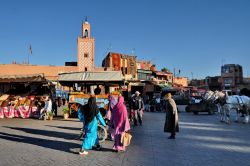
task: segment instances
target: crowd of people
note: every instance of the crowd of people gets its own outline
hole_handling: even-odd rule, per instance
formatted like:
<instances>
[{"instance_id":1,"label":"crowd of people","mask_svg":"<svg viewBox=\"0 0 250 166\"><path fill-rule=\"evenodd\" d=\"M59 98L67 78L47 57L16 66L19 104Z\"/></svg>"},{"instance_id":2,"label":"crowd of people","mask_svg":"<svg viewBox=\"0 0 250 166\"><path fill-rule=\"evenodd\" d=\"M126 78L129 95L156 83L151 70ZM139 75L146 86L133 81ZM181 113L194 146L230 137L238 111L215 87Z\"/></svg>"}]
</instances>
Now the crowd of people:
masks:
<instances>
[{"instance_id":1,"label":"crowd of people","mask_svg":"<svg viewBox=\"0 0 250 166\"><path fill-rule=\"evenodd\" d=\"M165 99L160 97L162 96L159 93L158 95L153 95L151 98L147 95L143 96L143 100L145 104L144 105L144 110L147 112L163 112L165 111L163 107L164 107L164 105Z\"/></svg>"},{"instance_id":2,"label":"crowd of people","mask_svg":"<svg viewBox=\"0 0 250 166\"><path fill-rule=\"evenodd\" d=\"M136 91L131 97L126 104L122 95L115 97L111 94L109 95L108 100L109 101L107 110L105 115L102 115L97 105L96 99L95 95L91 96L88 100L87 104L80 106L77 111L78 118L83 122L84 130L85 133L81 149L79 153L81 155L87 155L89 150L93 148L100 150L101 148L98 138L97 132L98 124L99 124L105 127L108 126L109 135L110 139L114 141L113 149L117 152L124 152L128 143L124 143L124 135L130 132L130 124L134 124L134 127L138 126L142 126L143 122L143 113L146 109L149 98L142 96L139 91ZM57 115L57 107L62 105L68 102L64 102L61 100L54 100L49 96L37 97L33 96L25 98L16 97L12 97L6 96L2 101L0 106L0 118L7 117L7 118L18 117L26 118L31 117L35 117L41 119L46 119L49 113ZM178 113L176 105L170 93L168 93L163 101L157 97L155 99L156 103L155 108L160 109L166 111L166 118L164 128L164 132L167 132L171 133L169 139L175 139L175 133L179 131L178 118Z\"/></svg>"},{"instance_id":3,"label":"crowd of people","mask_svg":"<svg viewBox=\"0 0 250 166\"><path fill-rule=\"evenodd\" d=\"M124 135L126 133L130 133L131 126L130 128L131 121L134 126L142 125L143 113L145 105L139 91L136 91L132 96L128 104L129 105L128 110L125 104L123 95L118 95L118 99L116 99L110 94L108 98L109 102L107 111L105 116L103 117L100 112L97 105L95 96L91 96L88 100L88 103L79 107L78 111L78 115L79 119L83 124L85 133L81 148L79 152L80 155L86 155L89 153L88 150L93 149L100 150L101 148L98 138L97 131L98 123L105 127L109 125L109 130L110 138L114 141L113 150L117 152L124 152L126 149L126 145L123 141ZM169 139L175 139L175 134L179 131L178 118L178 114L176 104L169 92L166 96L165 101L162 108L166 110L166 118L164 128L164 132L167 132L171 133ZM108 120L109 124L105 122L104 118Z\"/></svg>"}]
</instances>

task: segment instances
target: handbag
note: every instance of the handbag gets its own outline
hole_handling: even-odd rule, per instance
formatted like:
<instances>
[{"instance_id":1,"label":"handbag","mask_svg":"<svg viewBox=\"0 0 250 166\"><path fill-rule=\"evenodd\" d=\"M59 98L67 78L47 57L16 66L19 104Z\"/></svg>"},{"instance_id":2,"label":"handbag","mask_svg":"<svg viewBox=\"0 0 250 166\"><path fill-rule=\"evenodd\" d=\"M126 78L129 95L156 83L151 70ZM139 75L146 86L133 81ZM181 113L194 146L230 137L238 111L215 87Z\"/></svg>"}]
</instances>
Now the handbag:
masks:
<instances>
[{"instance_id":1,"label":"handbag","mask_svg":"<svg viewBox=\"0 0 250 166\"><path fill-rule=\"evenodd\" d=\"M123 132L121 135L121 142L123 145L124 146L128 146L129 145L131 141L132 135L126 132Z\"/></svg>"}]
</instances>

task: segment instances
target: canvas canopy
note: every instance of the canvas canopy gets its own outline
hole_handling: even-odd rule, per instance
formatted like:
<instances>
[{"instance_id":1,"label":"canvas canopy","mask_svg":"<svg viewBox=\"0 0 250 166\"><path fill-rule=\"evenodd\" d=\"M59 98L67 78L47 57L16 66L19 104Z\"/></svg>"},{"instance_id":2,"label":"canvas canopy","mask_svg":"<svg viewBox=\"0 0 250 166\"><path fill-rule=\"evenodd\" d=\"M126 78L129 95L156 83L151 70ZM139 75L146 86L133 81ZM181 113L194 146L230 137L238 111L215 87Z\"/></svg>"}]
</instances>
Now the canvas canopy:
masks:
<instances>
[{"instance_id":1,"label":"canvas canopy","mask_svg":"<svg viewBox=\"0 0 250 166\"><path fill-rule=\"evenodd\" d=\"M79 72L67 73L63 73L59 74L59 79L57 79L61 82L73 82L71 81L80 82L85 82L96 81L113 82L117 82L122 81L122 75L120 71L104 71L100 72Z\"/></svg>"},{"instance_id":2,"label":"canvas canopy","mask_svg":"<svg viewBox=\"0 0 250 166\"><path fill-rule=\"evenodd\" d=\"M22 82L45 82L46 80L43 74L33 74L31 75L4 75L0 76L0 83L4 83L13 82L17 83Z\"/></svg>"}]
</instances>

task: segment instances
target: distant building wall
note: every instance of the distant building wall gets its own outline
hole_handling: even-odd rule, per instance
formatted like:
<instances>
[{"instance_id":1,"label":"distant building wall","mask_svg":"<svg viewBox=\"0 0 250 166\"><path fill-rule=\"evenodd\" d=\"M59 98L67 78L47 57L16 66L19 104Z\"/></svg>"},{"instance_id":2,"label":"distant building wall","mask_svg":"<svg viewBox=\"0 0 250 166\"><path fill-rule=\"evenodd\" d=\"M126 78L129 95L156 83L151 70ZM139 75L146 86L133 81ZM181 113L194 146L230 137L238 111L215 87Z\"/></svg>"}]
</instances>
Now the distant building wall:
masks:
<instances>
[{"instance_id":1,"label":"distant building wall","mask_svg":"<svg viewBox=\"0 0 250 166\"><path fill-rule=\"evenodd\" d=\"M209 77L209 76L205 78L206 89L212 90L213 91L218 90L222 90L221 76L220 78L220 76Z\"/></svg>"},{"instance_id":2,"label":"distant building wall","mask_svg":"<svg viewBox=\"0 0 250 166\"><path fill-rule=\"evenodd\" d=\"M165 80L167 82L172 83L173 79L173 74L169 72L155 71L153 71L153 76L154 76L156 80Z\"/></svg>"},{"instance_id":3,"label":"distant building wall","mask_svg":"<svg viewBox=\"0 0 250 166\"><path fill-rule=\"evenodd\" d=\"M57 80L58 78L58 73L65 72L79 71L77 66L44 66L38 65L20 64L0 64L0 76L3 75L20 75L39 74L44 74L46 78L46 79L53 80Z\"/></svg>"},{"instance_id":4,"label":"distant building wall","mask_svg":"<svg viewBox=\"0 0 250 166\"><path fill-rule=\"evenodd\" d=\"M227 90L228 89L232 90L236 90L238 85L242 84L243 82L243 73L242 66L241 66L237 64L226 64L221 67L221 72L222 88L223 89Z\"/></svg>"},{"instance_id":5,"label":"distant building wall","mask_svg":"<svg viewBox=\"0 0 250 166\"><path fill-rule=\"evenodd\" d=\"M188 81L187 77L173 77L173 83L176 84L183 86L183 87L187 87L188 85Z\"/></svg>"},{"instance_id":6,"label":"distant building wall","mask_svg":"<svg viewBox=\"0 0 250 166\"><path fill-rule=\"evenodd\" d=\"M200 88L206 88L207 87L205 79L192 79L189 83L188 87L189 86L194 86Z\"/></svg>"},{"instance_id":7,"label":"distant building wall","mask_svg":"<svg viewBox=\"0 0 250 166\"><path fill-rule=\"evenodd\" d=\"M152 72L153 71L149 70L138 69L137 72L137 79L140 80L151 80L152 76Z\"/></svg>"},{"instance_id":8,"label":"distant building wall","mask_svg":"<svg viewBox=\"0 0 250 166\"><path fill-rule=\"evenodd\" d=\"M125 79L131 79L136 78L137 73L136 58L137 57L133 56L117 53L110 52L104 59L102 63L102 67L107 68L112 68L112 70L117 71L121 71Z\"/></svg>"},{"instance_id":9,"label":"distant building wall","mask_svg":"<svg viewBox=\"0 0 250 166\"><path fill-rule=\"evenodd\" d=\"M153 66L153 64L149 61L137 61L137 69L148 70L150 70L151 66Z\"/></svg>"}]
</instances>

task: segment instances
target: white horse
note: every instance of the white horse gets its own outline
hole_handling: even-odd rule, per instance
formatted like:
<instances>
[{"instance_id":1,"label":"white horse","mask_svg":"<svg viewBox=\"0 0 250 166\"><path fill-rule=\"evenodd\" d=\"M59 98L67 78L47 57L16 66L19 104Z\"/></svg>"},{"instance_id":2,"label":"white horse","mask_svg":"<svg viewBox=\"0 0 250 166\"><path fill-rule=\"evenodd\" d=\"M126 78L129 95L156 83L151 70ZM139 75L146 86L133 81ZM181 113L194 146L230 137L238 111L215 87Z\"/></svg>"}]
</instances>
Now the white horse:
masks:
<instances>
[{"instance_id":1,"label":"white horse","mask_svg":"<svg viewBox=\"0 0 250 166\"><path fill-rule=\"evenodd\" d=\"M223 113L222 109L223 109L221 104L217 102L215 103L215 99L216 101L215 96L215 92L210 90L206 92L203 96L203 100L208 101L206 102L211 102L216 104L218 112L218 113L222 114L220 113Z\"/></svg>"},{"instance_id":2,"label":"white horse","mask_svg":"<svg viewBox=\"0 0 250 166\"><path fill-rule=\"evenodd\" d=\"M221 121L223 122L230 123L230 112L233 110L237 111L236 112L236 122L238 122L239 121L240 113L242 113L244 114L244 118L243 123L248 123L249 121L250 103L250 98L246 96L242 96L236 95L228 96L228 94L220 91L216 91L211 95L210 99L214 102L216 102L217 101L219 105L218 108L221 107L219 112L220 112Z\"/></svg>"},{"instance_id":3,"label":"white horse","mask_svg":"<svg viewBox=\"0 0 250 166\"><path fill-rule=\"evenodd\" d=\"M209 90L209 91L206 92L203 97L204 100L209 101L210 100L211 102L214 95L214 92Z\"/></svg>"}]
</instances>

